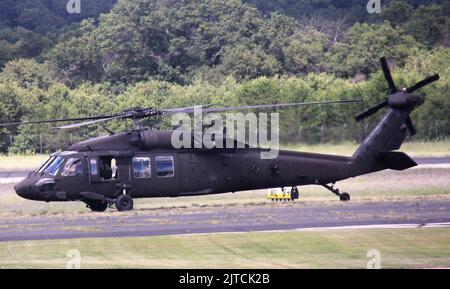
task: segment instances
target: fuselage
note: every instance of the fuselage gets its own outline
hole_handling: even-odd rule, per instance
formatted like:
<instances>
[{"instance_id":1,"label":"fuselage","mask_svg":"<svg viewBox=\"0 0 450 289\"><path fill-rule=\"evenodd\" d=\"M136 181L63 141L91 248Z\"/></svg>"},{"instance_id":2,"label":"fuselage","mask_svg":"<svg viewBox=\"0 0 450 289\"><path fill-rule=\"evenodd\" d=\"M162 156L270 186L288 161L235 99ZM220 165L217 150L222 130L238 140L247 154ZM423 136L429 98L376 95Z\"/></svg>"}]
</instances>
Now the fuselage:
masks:
<instances>
[{"instance_id":1,"label":"fuselage","mask_svg":"<svg viewBox=\"0 0 450 289\"><path fill-rule=\"evenodd\" d=\"M113 199L125 189L134 198L161 197L172 197L233 192L246 190L328 183L349 177L352 173L350 165L351 159L346 157L284 151L280 151L277 158L268 160L260 158L261 149L247 148L242 149L180 150L157 148L152 150L108 151L65 151L51 155L49 160L20 183L15 186L17 193L24 198L46 201L62 201L83 200L87 191Z\"/></svg>"}]
</instances>

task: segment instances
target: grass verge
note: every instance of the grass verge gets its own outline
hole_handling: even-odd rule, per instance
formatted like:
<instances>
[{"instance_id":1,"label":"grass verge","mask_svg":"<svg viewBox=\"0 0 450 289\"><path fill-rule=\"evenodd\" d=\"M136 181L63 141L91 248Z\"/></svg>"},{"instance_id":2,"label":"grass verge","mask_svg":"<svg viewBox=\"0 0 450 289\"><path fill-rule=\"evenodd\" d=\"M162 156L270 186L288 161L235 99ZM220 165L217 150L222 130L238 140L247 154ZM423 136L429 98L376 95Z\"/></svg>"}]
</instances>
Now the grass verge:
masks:
<instances>
[{"instance_id":1,"label":"grass verge","mask_svg":"<svg viewBox=\"0 0 450 289\"><path fill-rule=\"evenodd\" d=\"M450 230L443 228L420 228L416 229L395 229L347 230L303 232L259 232L251 233L227 234L162 236L129 238L50 240L5 242L0 243L0 268L64 268L70 259L67 255L69 250L76 249L81 253L81 268L365 268L369 260L367 254L369 250L376 249L381 253L381 268L429 268L450 266Z\"/></svg>"}]
</instances>

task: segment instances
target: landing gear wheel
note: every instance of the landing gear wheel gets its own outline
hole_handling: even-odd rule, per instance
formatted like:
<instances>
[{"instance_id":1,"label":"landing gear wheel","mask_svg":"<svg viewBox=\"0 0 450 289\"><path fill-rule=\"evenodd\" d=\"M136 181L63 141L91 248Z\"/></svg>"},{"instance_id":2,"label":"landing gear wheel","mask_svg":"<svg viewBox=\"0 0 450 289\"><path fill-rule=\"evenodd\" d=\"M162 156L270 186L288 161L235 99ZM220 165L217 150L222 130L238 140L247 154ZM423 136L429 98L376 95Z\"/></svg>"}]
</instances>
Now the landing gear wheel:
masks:
<instances>
[{"instance_id":1,"label":"landing gear wheel","mask_svg":"<svg viewBox=\"0 0 450 289\"><path fill-rule=\"evenodd\" d=\"M344 192L345 193L341 193L340 196L340 200L346 202L350 201L350 196L349 194Z\"/></svg>"},{"instance_id":2,"label":"landing gear wheel","mask_svg":"<svg viewBox=\"0 0 450 289\"><path fill-rule=\"evenodd\" d=\"M291 190L291 199L289 200L293 201L299 198L299 192L297 187L292 187Z\"/></svg>"},{"instance_id":3,"label":"landing gear wheel","mask_svg":"<svg viewBox=\"0 0 450 289\"><path fill-rule=\"evenodd\" d=\"M107 202L99 201L89 201L87 202L86 203L88 208L89 208L94 212L103 212L107 209L108 205L108 203Z\"/></svg>"},{"instance_id":4,"label":"landing gear wheel","mask_svg":"<svg viewBox=\"0 0 450 289\"><path fill-rule=\"evenodd\" d=\"M118 211L128 211L133 209L133 200L130 195L122 194L118 196L115 202L116 207Z\"/></svg>"},{"instance_id":5,"label":"landing gear wheel","mask_svg":"<svg viewBox=\"0 0 450 289\"><path fill-rule=\"evenodd\" d=\"M339 196L340 200L346 202L350 201L350 196L347 192L341 193L338 191L340 190L334 187L334 183L330 184L332 185L324 184L322 184L322 186L329 190L336 195Z\"/></svg>"}]
</instances>

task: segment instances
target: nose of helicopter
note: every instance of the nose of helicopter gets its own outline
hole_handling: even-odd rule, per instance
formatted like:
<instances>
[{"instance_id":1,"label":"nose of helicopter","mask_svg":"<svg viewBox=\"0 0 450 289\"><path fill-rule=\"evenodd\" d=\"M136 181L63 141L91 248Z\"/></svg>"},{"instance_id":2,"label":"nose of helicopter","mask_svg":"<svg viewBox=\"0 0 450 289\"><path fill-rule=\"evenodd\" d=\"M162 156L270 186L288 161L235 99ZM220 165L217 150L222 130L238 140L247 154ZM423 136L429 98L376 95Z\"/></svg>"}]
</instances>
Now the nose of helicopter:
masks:
<instances>
[{"instance_id":1,"label":"nose of helicopter","mask_svg":"<svg viewBox=\"0 0 450 289\"><path fill-rule=\"evenodd\" d=\"M14 186L14 189L19 196L26 199L30 199L32 196L33 195L32 188L29 183L27 179L24 179Z\"/></svg>"},{"instance_id":2,"label":"nose of helicopter","mask_svg":"<svg viewBox=\"0 0 450 289\"><path fill-rule=\"evenodd\" d=\"M14 189L19 196L26 199L35 200L39 200L35 186L35 181L33 181L28 178L26 178L14 186Z\"/></svg>"},{"instance_id":3,"label":"nose of helicopter","mask_svg":"<svg viewBox=\"0 0 450 289\"><path fill-rule=\"evenodd\" d=\"M41 191L39 186L36 186L37 181L36 179L31 177L27 177L14 186L14 189L19 196L26 199L40 201L45 201L49 198L48 192L45 191L41 189Z\"/></svg>"}]
</instances>

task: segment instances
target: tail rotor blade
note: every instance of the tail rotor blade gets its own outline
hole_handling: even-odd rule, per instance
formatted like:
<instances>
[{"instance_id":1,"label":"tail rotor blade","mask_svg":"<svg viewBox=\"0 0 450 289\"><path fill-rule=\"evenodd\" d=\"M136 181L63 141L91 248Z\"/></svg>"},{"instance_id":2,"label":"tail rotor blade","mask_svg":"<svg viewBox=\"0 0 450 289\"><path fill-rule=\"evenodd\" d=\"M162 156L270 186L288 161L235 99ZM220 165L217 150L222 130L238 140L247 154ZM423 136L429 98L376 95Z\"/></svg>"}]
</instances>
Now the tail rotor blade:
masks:
<instances>
[{"instance_id":1,"label":"tail rotor blade","mask_svg":"<svg viewBox=\"0 0 450 289\"><path fill-rule=\"evenodd\" d=\"M388 101L387 99L382 102L370 108L356 116L354 120L359 121L375 113L384 107L385 107L388 105Z\"/></svg>"},{"instance_id":2,"label":"tail rotor blade","mask_svg":"<svg viewBox=\"0 0 450 289\"><path fill-rule=\"evenodd\" d=\"M393 79L389 68L388 63L385 57L381 57L380 61L385 78L387 80L390 90L391 94L392 94L398 91L397 87L396 87Z\"/></svg>"},{"instance_id":3,"label":"tail rotor blade","mask_svg":"<svg viewBox=\"0 0 450 289\"><path fill-rule=\"evenodd\" d=\"M435 74L435 75L429 77L419 82L413 86L407 89L407 93L411 93L433 82L439 80L439 74Z\"/></svg>"},{"instance_id":4,"label":"tail rotor blade","mask_svg":"<svg viewBox=\"0 0 450 289\"><path fill-rule=\"evenodd\" d=\"M412 121L410 116L409 115L405 122L406 125L411 135L412 136L416 135L417 131Z\"/></svg>"}]
</instances>

